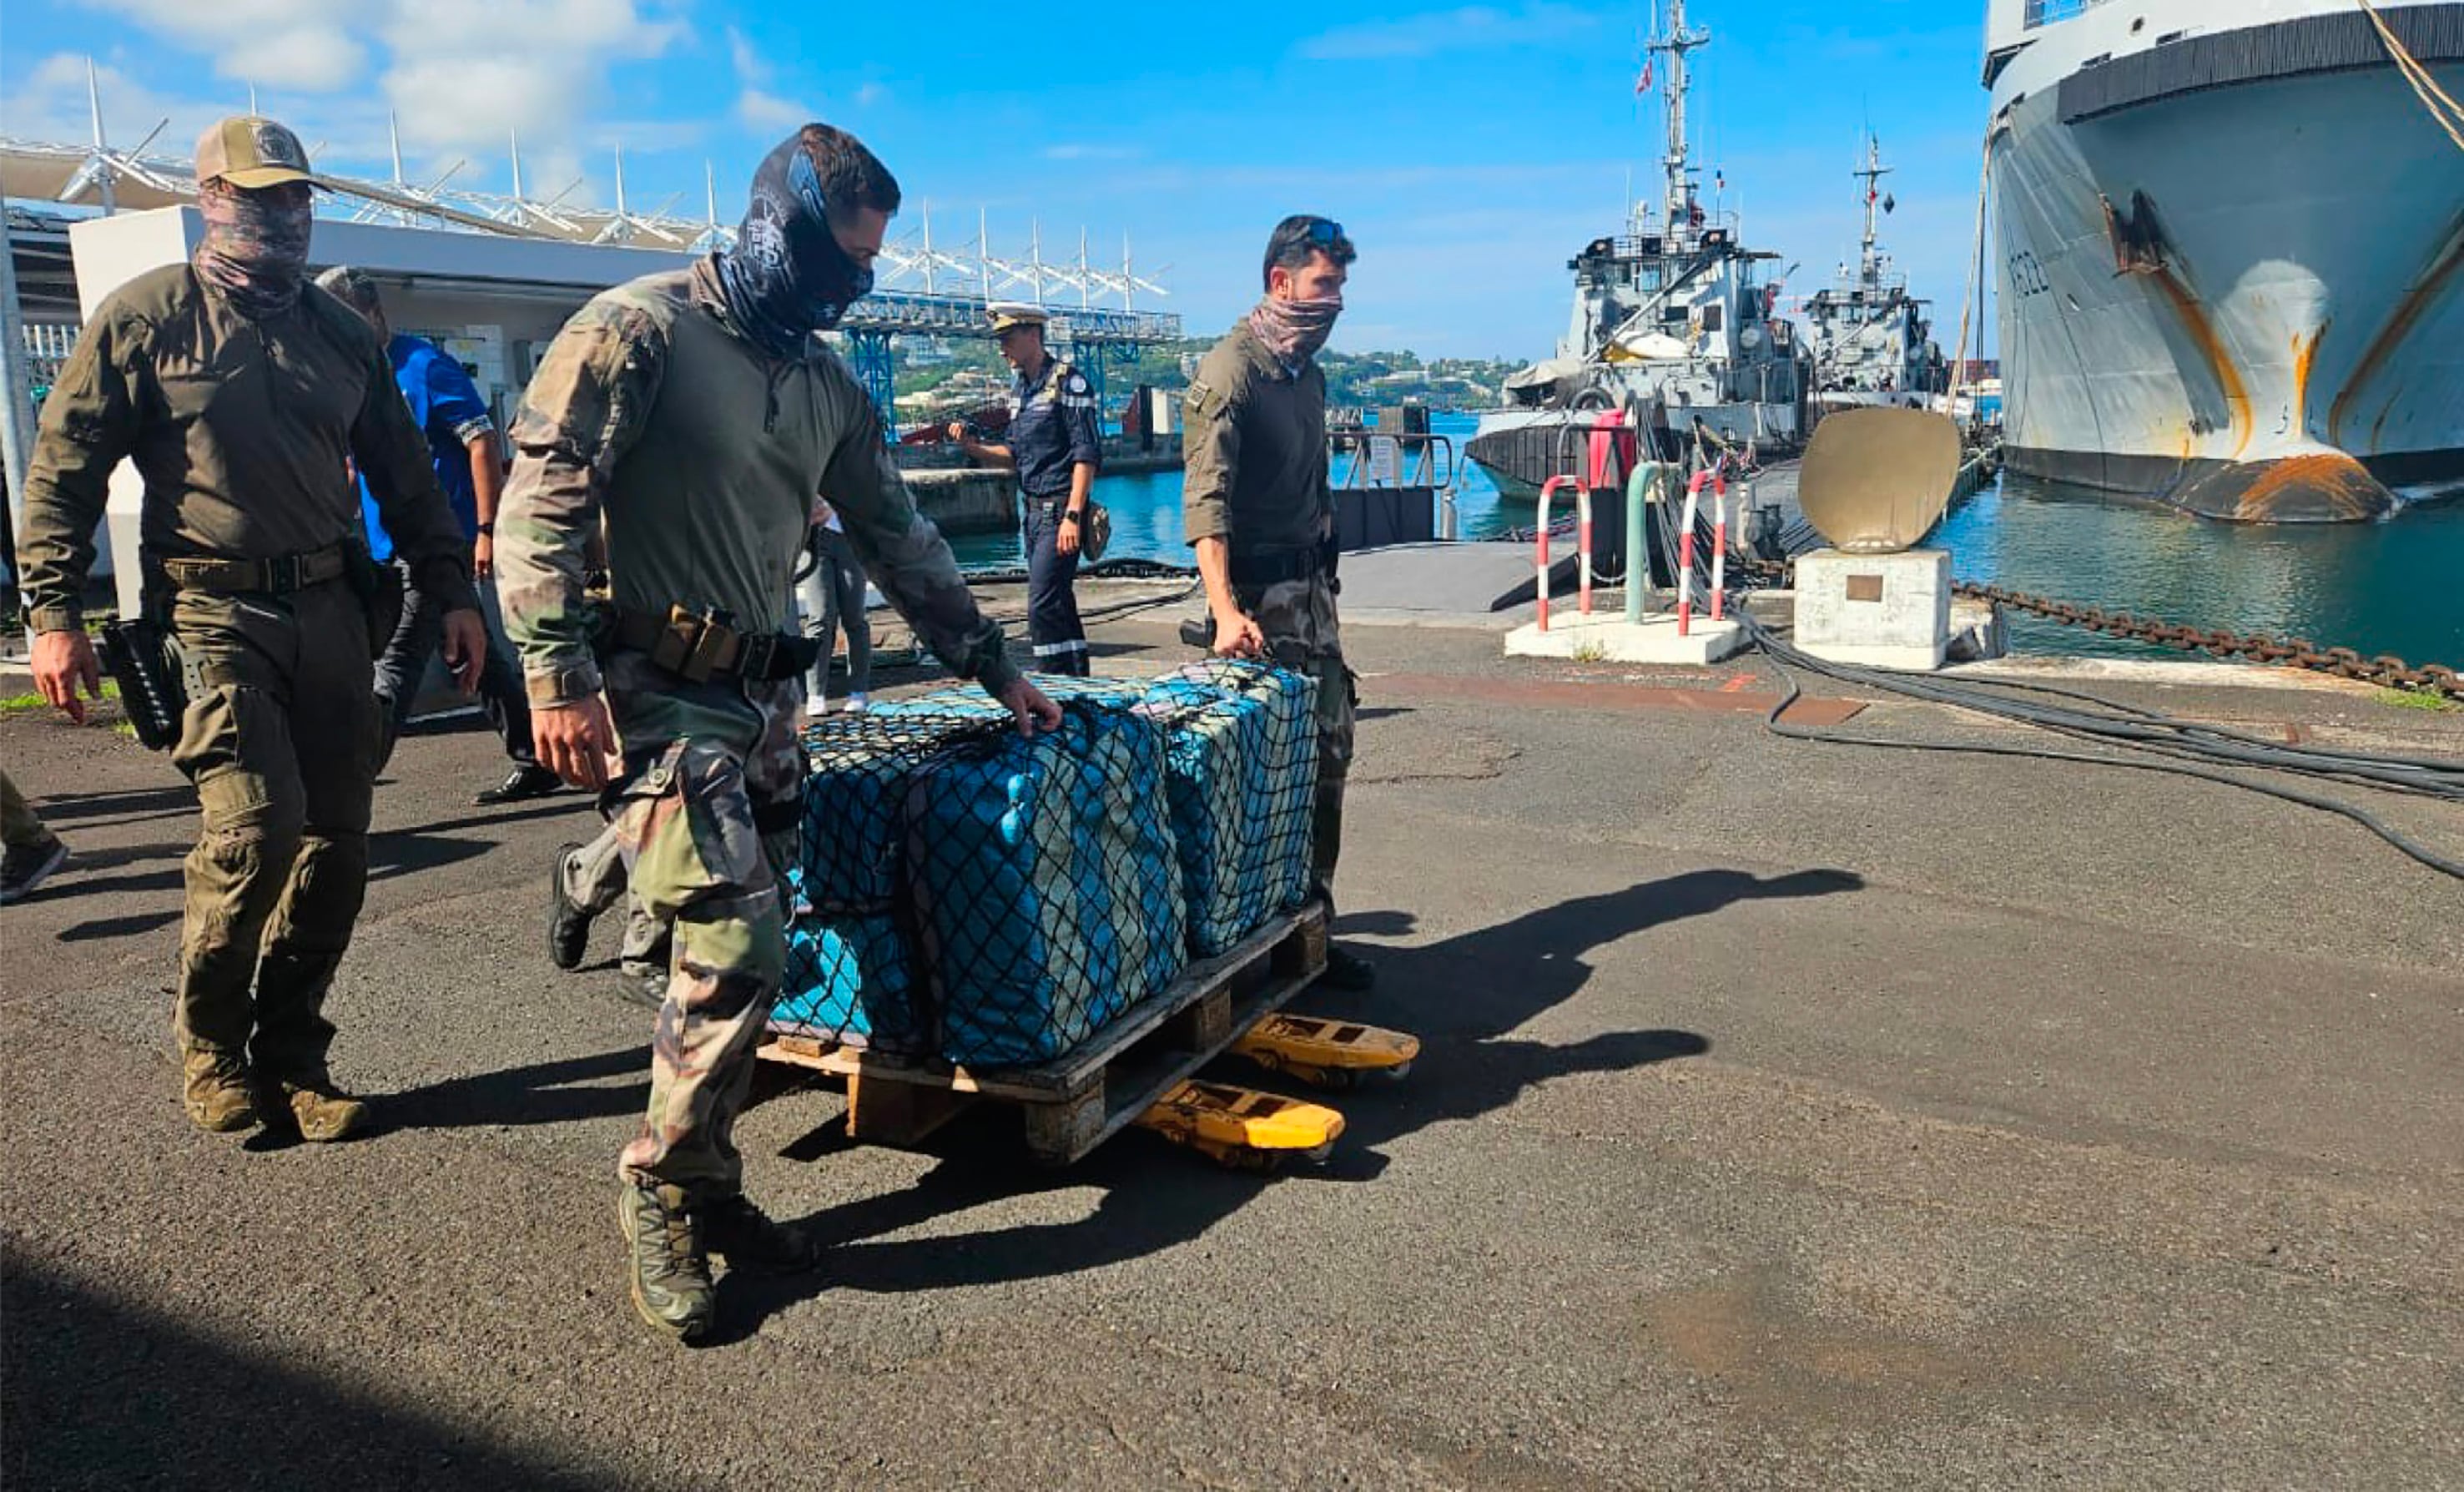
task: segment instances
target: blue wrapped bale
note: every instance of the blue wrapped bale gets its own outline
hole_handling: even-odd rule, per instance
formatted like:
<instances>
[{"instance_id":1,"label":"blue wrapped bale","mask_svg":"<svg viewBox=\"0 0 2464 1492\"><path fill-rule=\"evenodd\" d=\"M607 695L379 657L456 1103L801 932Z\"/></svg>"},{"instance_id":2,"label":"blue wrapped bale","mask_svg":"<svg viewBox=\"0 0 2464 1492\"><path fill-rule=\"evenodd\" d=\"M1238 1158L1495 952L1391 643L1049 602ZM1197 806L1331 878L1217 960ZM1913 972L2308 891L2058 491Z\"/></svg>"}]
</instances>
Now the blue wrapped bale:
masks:
<instances>
[{"instance_id":1,"label":"blue wrapped bale","mask_svg":"<svg viewBox=\"0 0 2464 1492\"><path fill-rule=\"evenodd\" d=\"M928 1058L937 1050L937 1030L913 944L903 932L898 912L905 894L905 806L908 790L926 765L966 736L1000 734L1004 728L998 720L951 718L877 719L868 715L843 715L809 726L803 736L809 771L804 784L799 864L794 869L786 973L770 1028L906 1058Z\"/></svg>"},{"instance_id":2,"label":"blue wrapped bale","mask_svg":"<svg viewBox=\"0 0 2464 1492\"><path fill-rule=\"evenodd\" d=\"M923 1014L914 1005L912 965L904 940L890 916L833 917L808 911L792 920L787 934L786 975L768 1027L775 1032L803 1036L890 1055L919 1056L933 1051Z\"/></svg>"},{"instance_id":3,"label":"blue wrapped bale","mask_svg":"<svg viewBox=\"0 0 2464 1492\"><path fill-rule=\"evenodd\" d=\"M1163 737L1155 724L1126 710L1098 708L1083 698L1065 708L1063 729L1029 739L1008 731L958 740L917 774L907 795L905 871L920 952L940 1024L941 1054L951 1062L979 1066L1031 1064L1063 1056L1110 1020L1167 986L1185 966L1185 918L1164 790Z\"/></svg>"},{"instance_id":4,"label":"blue wrapped bale","mask_svg":"<svg viewBox=\"0 0 2464 1492\"><path fill-rule=\"evenodd\" d=\"M1136 709L1165 727L1167 748L1168 797L1181 876L1191 951L1200 958L1224 953L1277 913L1302 905L1311 895L1310 848L1316 769L1315 682L1309 675L1261 665L1218 659L1186 665L1151 682Z\"/></svg>"}]
</instances>

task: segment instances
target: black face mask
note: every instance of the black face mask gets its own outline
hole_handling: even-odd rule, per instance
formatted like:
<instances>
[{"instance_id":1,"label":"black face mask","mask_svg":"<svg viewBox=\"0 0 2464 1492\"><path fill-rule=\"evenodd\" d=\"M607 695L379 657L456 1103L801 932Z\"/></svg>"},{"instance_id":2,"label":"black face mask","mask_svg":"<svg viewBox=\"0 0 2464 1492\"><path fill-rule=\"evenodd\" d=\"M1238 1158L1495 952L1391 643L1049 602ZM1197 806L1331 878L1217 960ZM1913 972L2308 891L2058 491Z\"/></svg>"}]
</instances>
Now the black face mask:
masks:
<instances>
[{"instance_id":1,"label":"black face mask","mask_svg":"<svg viewBox=\"0 0 2464 1492\"><path fill-rule=\"evenodd\" d=\"M829 204L800 133L774 148L756 172L750 203L734 246L717 255L717 273L730 316L747 338L776 357L797 357L810 335L837 326L850 305L870 291L874 277L841 248L828 223Z\"/></svg>"}]
</instances>

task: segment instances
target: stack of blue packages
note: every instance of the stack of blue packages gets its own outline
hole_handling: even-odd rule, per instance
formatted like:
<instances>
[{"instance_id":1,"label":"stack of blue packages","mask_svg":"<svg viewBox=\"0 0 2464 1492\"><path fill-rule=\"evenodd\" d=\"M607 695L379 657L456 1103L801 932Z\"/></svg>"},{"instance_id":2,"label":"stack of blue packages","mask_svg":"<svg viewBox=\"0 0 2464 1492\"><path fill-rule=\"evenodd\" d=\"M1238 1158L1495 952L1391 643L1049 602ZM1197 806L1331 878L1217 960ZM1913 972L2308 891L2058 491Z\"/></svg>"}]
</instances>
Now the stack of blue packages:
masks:
<instances>
[{"instance_id":1,"label":"stack of blue packages","mask_svg":"<svg viewBox=\"0 0 2464 1492\"><path fill-rule=\"evenodd\" d=\"M921 974L897 914L904 892L905 804L911 783L957 739L998 732L999 721L948 717L890 720L851 714L815 724L803 736L809 762L785 974L771 1028L908 1058L931 1056L937 1048L933 1014L923 1006Z\"/></svg>"},{"instance_id":2,"label":"stack of blue packages","mask_svg":"<svg viewBox=\"0 0 2464 1492\"><path fill-rule=\"evenodd\" d=\"M1066 705L1062 730L1027 739L1008 731L961 738L916 774L907 792L904 868L920 952L934 993L944 1059L987 1067L1040 1063L1064 1055L1115 1017L1167 986L1185 966L1185 918L1164 790L1163 736L1151 720L1081 695Z\"/></svg>"},{"instance_id":3,"label":"stack of blue packages","mask_svg":"<svg viewBox=\"0 0 2464 1492\"><path fill-rule=\"evenodd\" d=\"M1193 954L1203 958L1226 952L1278 912L1297 907L1311 895L1310 847L1317 755L1314 679L1306 674L1235 660L1212 659L1184 666L1149 683L1135 709L1165 727L1169 800Z\"/></svg>"}]
</instances>

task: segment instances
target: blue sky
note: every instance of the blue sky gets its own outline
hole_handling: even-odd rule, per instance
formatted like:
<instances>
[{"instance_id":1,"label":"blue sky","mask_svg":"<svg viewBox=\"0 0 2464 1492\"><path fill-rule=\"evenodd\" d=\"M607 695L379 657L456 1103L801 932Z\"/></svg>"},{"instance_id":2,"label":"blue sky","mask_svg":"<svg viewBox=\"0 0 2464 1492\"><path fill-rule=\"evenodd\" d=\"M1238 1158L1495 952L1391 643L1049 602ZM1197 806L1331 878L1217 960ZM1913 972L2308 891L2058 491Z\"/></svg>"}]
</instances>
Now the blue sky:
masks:
<instances>
[{"instance_id":1,"label":"blue sky","mask_svg":"<svg viewBox=\"0 0 2464 1492\"><path fill-rule=\"evenodd\" d=\"M1630 169L1639 195L1655 176L1657 96L1639 110L1632 89L1647 9L1513 0L1465 6L1397 7L817 7L768 0L0 0L0 133L73 141L85 137L85 56L102 71L106 123L120 144L170 119L162 140L183 150L208 120L246 104L249 84L337 169L384 175L387 112L399 114L409 173L422 178L468 158L457 183L503 189L508 131L521 134L527 187L543 196L583 176L582 196L606 202L621 144L631 206L700 211L704 161L715 163L722 217L736 215L749 170L768 144L808 116L855 130L898 172L910 204L894 231L913 232L929 198L936 242L972 240L982 208L998 252L1023 257L1030 220L1041 218L1047 258L1073 252L1083 225L1097 258L1117 263L1124 234L1195 332L1225 325L1253 296L1265 230L1287 210L1326 211L1348 224L1362 249L1337 346L1530 358L1547 353L1566 319L1566 258L1617 223ZM1751 242L1802 264L1791 289L1811 291L1855 245L1858 189L1848 175L1866 121L1881 133L1900 207L1884 234L1949 340L1969 253L1984 96L1977 84L1983 5L1934 0L1868 0L1854 6L1695 0L1689 18L1716 35L1697 56L1696 143L1722 168Z\"/></svg>"}]
</instances>

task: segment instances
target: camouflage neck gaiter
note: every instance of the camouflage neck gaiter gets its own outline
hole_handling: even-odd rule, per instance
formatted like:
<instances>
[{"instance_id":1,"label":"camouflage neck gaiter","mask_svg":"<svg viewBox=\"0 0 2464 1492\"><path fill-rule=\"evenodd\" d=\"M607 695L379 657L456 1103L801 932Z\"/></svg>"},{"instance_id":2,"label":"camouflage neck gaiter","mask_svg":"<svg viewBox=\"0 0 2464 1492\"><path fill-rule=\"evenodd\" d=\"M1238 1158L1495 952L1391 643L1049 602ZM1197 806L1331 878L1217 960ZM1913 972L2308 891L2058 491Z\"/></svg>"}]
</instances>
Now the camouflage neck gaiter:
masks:
<instances>
[{"instance_id":1,"label":"camouflage neck gaiter","mask_svg":"<svg viewBox=\"0 0 2464 1492\"><path fill-rule=\"evenodd\" d=\"M1252 332L1268 351L1289 368L1306 367L1326 342L1344 306L1341 295L1304 299L1280 299L1270 296L1261 300L1247 319Z\"/></svg>"},{"instance_id":2,"label":"camouflage neck gaiter","mask_svg":"<svg viewBox=\"0 0 2464 1492\"><path fill-rule=\"evenodd\" d=\"M313 220L313 203L306 190L271 187L258 190L241 189L216 180L201 187L198 201L206 230L191 262L200 278L217 288L245 315L257 318L280 314L296 303L305 279Z\"/></svg>"}]
</instances>

